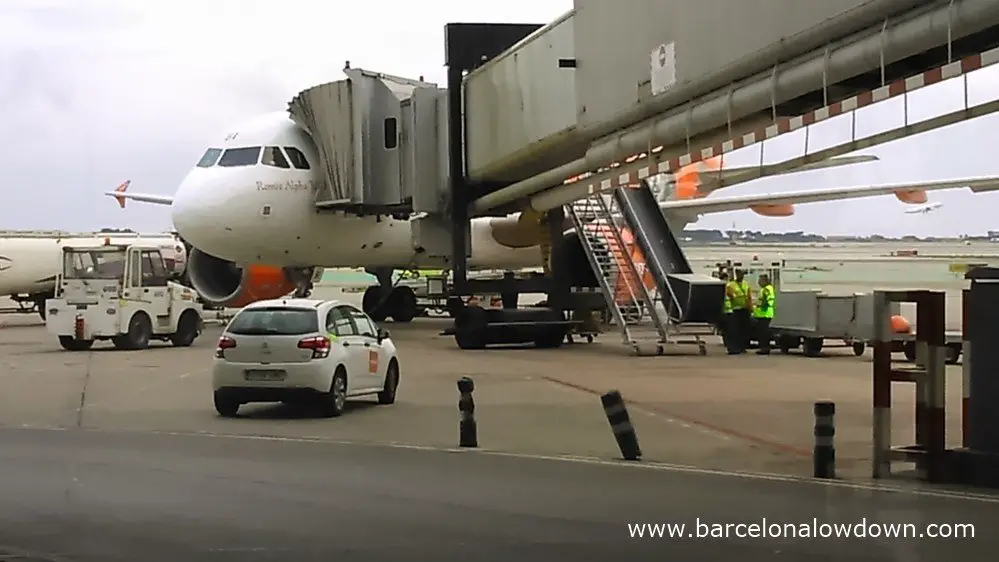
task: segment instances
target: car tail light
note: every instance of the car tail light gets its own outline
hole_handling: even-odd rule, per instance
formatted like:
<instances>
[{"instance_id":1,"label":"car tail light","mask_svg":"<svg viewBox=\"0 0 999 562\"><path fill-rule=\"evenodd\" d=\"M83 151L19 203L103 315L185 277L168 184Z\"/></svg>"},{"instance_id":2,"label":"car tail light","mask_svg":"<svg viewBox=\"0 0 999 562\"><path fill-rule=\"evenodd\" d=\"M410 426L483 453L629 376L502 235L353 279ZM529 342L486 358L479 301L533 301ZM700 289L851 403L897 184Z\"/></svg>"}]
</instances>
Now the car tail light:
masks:
<instances>
[{"instance_id":1,"label":"car tail light","mask_svg":"<svg viewBox=\"0 0 999 562\"><path fill-rule=\"evenodd\" d=\"M226 349L236 348L236 342L234 339L224 336L219 338L217 345L216 354L215 353L216 358L224 358L224 353Z\"/></svg>"},{"instance_id":2,"label":"car tail light","mask_svg":"<svg viewBox=\"0 0 999 562\"><path fill-rule=\"evenodd\" d=\"M330 339L324 336L318 336L301 339L298 343L298 348L312 350L312 359L326 358L329 355L331 347L331 343Z\"/></svg>"}]
</instances>

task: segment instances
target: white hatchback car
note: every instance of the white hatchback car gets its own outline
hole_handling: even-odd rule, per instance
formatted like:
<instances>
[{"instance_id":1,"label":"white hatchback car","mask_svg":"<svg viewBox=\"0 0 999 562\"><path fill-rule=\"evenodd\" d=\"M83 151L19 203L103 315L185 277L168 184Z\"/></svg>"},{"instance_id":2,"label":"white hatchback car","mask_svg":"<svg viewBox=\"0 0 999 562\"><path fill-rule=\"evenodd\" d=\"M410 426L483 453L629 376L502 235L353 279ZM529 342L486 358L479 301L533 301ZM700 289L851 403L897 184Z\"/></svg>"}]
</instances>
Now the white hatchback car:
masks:
<instances>
[{"instance_id":1,"label":"white hatchback car","mask_svg":"<svg viewBox=\"0 0 999 562\"><path fill-rule=\"evenodd\" d=\"M234 417L242 404L253 402L276 402L316 404L327 417L341 416L348 398L377 394L379 404L394 404L400 377L400 372L396 349L388 334L359 309L349 304L337 301L291 298L259 301L245 307L230 321L218 341L213 371L214 405L220 416Z\"/></svg>"}]
</instances>

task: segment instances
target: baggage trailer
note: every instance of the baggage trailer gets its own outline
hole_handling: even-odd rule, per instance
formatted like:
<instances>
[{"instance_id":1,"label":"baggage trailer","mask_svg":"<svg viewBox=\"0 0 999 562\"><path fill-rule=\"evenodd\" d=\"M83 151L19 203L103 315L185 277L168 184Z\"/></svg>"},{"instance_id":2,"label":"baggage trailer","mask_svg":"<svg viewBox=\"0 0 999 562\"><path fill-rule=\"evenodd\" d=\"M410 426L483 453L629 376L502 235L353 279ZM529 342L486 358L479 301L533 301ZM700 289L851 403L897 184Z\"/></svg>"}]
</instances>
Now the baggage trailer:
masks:
<instances>
[{"instance_id":1,"label":"baggage trailer","mask_svg":"<svg viewBox=\"0 0 999 562\"><path fill-rule=\"evenodd\" d=\"M960 360L963 348L963 334L961 331L949 330L945 332L945 339L947 351L945 358L946 364L957 364ZM903 353L905 357L908 361L915 361L917 357L916 350L915 333L908 334L898 334L897 339L893 339L893 347L892 351L896 353ZM854 350L856 354L856 348Z\"/></svg>"},{"instance_id":2,"label":"baggage trailer","mask_svg":"<svg viewBox=\"0 0 999 562\"><path fill-rule=\"evenodd\" d=\"M792 291L778 291L774 318L771 324L771 333L775 341L775 345L783 354L800 347L806 357L817 357L823 348L830 347L828 342L833 341L842 346L851 348L856 356L862 355L874 339L874 292L845 295L829 295L817 290L796 290ZM916 359L915 333L898 331L893 338L893 352L903 353L910 362ZM946 358L947 364L956 364L960 358L962 346L962 334L958 331L948 331L946 335L948 353ZM891 303L890 315L897 316L901 312L899 303Z\"/></svg>"}]
</instances>

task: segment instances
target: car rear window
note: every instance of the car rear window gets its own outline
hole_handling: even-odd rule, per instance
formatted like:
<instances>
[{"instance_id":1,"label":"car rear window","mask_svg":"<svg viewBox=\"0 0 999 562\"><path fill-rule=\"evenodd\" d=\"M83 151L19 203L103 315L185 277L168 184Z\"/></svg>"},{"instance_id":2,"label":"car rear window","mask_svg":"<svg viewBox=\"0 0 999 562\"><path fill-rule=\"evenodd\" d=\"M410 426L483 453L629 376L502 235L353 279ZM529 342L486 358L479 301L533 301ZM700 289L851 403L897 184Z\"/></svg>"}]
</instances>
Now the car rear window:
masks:
<instances>
[{"instance_id":1,"label":"car rear window","mask_svg":"<svg viewBox=\"0 0 999 562\"><path fill-rule=\"evenodd\" d=\"M316 309L275 307L244 309L233 318L226 331L233 334L244 335L300 335L318 332L318 319Z\"/></svg>"}]
</instances>

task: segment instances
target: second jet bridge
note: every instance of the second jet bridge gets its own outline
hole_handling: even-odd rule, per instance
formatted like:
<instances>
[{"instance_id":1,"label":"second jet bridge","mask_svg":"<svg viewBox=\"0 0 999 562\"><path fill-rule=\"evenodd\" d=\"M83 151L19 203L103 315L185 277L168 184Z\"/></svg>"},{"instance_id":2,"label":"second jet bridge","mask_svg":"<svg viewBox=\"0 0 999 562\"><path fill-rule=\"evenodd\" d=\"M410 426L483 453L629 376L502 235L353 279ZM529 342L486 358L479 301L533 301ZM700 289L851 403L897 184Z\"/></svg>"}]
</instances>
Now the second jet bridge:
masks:
<instances>
[{"instance_id":1,"label":"second jet bridge","mask_svg":"<svg viewBox=\"0 0 999 562\"><path fill-rule=\"evenodd\" d=\"M315 142L324 175L323 182L315 192L315 203L319 209L342 210L359 214L407 214L416 212L441 213L446 200L447 154L447 91L432 83L349 67L343 69L346 79L310 87L296 95L289 104L288 110L293 119L309 133Z\"/></svg>"},{"instance_id":2,"label":"second jet bridge","mask_svg":"<svg viewBox=\"0 0 999 562\"><path fill-rule=\"evenodd\" d=\"M611 194L599 193L570 205L567 209L601 290L624 341L637 349L644 343L670 343L677 330L684 325L713 325L720 320L724 295L724 284L714 277L693 273L689 263L648 185L643 182L640 186L618 188Z\"/></svg>"}]
</instances>

